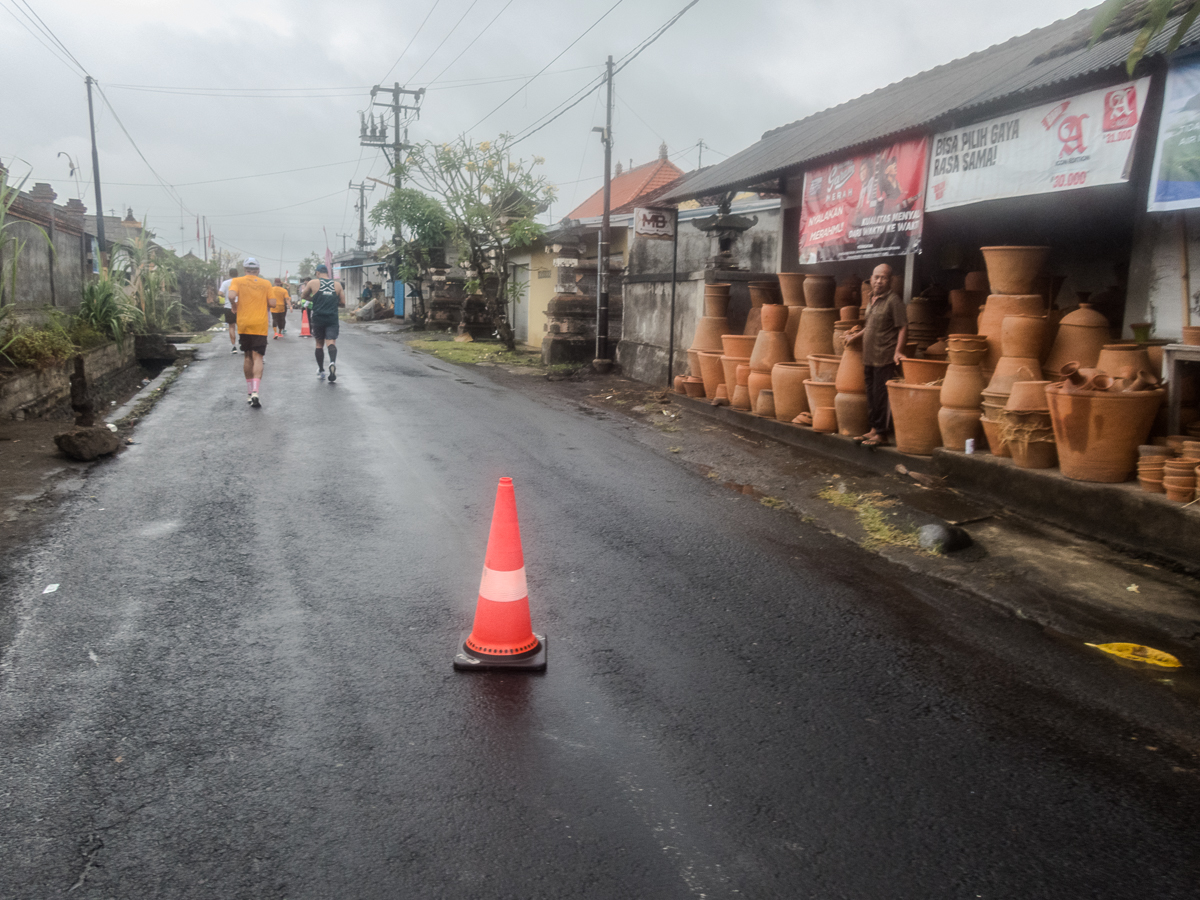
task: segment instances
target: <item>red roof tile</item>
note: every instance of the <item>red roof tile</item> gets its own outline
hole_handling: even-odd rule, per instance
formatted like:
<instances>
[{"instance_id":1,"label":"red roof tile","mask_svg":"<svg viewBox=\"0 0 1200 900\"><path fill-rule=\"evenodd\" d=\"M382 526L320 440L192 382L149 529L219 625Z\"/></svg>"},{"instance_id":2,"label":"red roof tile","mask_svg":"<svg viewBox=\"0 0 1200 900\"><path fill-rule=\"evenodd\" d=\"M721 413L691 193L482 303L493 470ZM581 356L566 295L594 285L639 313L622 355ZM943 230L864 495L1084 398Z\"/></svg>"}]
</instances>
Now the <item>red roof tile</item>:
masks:
<instances>
[{"instance_id":1,"label":"red roof tile","mask_svg":"<svg viewBox=\"0 0 1200 900\"><path fill-rule=\"evenodd\" d=\"M631 169L612 179L611 186L611 208L616 209L629 205L639 198L674 181L684 174L682 170L668 160L657 159L652 162ZM603 187L567 215L568 219L583 219L601 216L603 212Z\"/></svg>"}]
</instances>

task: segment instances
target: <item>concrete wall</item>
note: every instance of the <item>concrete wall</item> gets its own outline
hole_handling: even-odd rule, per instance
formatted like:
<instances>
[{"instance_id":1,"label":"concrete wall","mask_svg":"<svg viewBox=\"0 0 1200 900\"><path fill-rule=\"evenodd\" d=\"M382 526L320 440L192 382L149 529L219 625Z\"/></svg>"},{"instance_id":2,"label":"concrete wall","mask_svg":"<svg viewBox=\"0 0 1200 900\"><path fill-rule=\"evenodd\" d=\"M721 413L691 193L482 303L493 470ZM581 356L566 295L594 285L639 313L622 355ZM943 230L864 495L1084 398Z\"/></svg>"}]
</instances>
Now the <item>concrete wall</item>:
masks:
<instances>
[{"instance_id":1,"label":"concrete wall","mask_svg":"<svg viewBox=\"0 0 1200 900\"><path fill-rule=\"evenodd\" d=\"M667 361L670 333L671 283L669 279L652 281L627 279L624 285L623 333L616 350L616 360L625 375L648 384L666 387L668 370ZM699 319L703 314L704 273L700 271L681 276L676 286L675 321L674 333L675 343L673 374L688 374L686 349L690 346Z\"/></svg>"},{"instance_id":2,"label":"concrete wall","mask_svg":"<svg viewBox=\"0 0 1200 900\"><path fill-rule=\"evenodd\" d=\"M23 418L39 416L70 400L70 377L74 370L73 361L69 361L44 369L22 372L0 382L0 418ZM126 340L124 348L109 344L84 353L85 374L90 386L96 387L117 374L136 365L133 340Z\"/></svg>"},{"instance_id":3,"label":"concrete wall","mask_svg":"<svg viewBox=\"0 0 1200 900\"><path fill-rule=\"evenodd\" d=\"M1141 216L1136 228L1130 268L1130 281L1125 312L1125 333L1130 324L1137 322L1153 322L1152 337L1179 340L1182 334L1183 317L1182 238L1180 217L1185 215L1190 275L1190 296L1191 324L1200 324L1200 210L1189 210L1182 213L1149 213Z\"/></svg>"},{"instance_id":4,"label":"concrete wall","mask_svg":"<svg viewBox=\"0 0 1200 900\"><path fill-rule=\"evenodd\" d=\"M59 230L40 229L35 224L17 219L10 219L4 235L10 241L3 250L11 254L12 239L24 243L18 258L15 298L9 296L8 287L4 288L4 304L14 302L18 310L30 310L46 307L69 309L77 308L80 302L83 277L83 253L80 236ZM53 250L46 239L52 236Z\"/></svg>"},{"instance_id":5,"label":"concrete wall","mask_svg":"<svg viewBox=\"0 0 1200 900\"><path fill-rule=\"evenodd\" d=\"M556 280L553 266L554 252L539 242L526 253L514 256L513 263L518 269L518 276L525 289L516 304L513 326L517 339L533 349L540 348L546 329L547 318L546 310L550 301L553 297Z\"/></svg>"},{"instance_id":6,"label":"concrete wall","mask_svg":"<svg viewBox=\"0 0 1200 900\"><path fill-rule=\"evenodd\" d=\"M731 208L734 214L758 217L758 223L739 237L733 248L734 257L742 269L760 272L778 272L781 244L781 213L779 207L760 209L735 205ZM681 211L679 227L678 273L702 271L713 252L708 235L695 228L693 221L715 214L715 208ZM633 240L630 246L627 263L630 274L638 275L656 273L670 276L672 260L672 242L641 238Z\"/></svg>"}]
</instances>

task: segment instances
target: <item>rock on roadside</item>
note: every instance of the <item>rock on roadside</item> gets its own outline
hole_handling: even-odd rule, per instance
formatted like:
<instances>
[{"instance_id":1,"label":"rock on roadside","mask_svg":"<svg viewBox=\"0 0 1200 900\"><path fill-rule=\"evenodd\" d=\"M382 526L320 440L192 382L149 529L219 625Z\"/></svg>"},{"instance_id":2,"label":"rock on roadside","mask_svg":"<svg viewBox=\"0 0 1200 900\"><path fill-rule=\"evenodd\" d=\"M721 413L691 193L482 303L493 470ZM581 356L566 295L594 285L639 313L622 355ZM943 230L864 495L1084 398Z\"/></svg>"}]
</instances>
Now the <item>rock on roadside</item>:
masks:
<instances>
[{"instance_id":1,"label":"rock on roadside","mask_svg":"<svg viewBox=\"0 0 1200 900\"><path fill-rule=\"evenodd\" d=\"M74 459L82 461L90 461L99 457L114 453L121 447L121 441L118 435L105 426L75 428L55 436L54 440L60 451Z\"/></svg>"}]
</instances>

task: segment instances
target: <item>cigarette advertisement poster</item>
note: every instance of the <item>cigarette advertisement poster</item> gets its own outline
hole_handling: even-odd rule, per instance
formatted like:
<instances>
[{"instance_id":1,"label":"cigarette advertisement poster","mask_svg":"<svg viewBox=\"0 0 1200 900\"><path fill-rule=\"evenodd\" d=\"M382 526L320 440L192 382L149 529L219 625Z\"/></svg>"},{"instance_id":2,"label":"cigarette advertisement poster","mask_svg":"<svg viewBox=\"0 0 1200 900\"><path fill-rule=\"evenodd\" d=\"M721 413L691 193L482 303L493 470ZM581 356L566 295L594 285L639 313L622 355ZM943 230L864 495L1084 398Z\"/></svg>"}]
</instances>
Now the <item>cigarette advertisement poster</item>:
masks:
<instances>
[{"instance_id":1,"label":"cigarette advertisement poster","mask_svg":"<svg viewBox=\"0 0 1200 900\"><path fill-rule=\"evenodd\" d=\"M1139 123L1142 119L1150 80L1148 76L935 135L932 140L927 209L932 212L982 201L1063 191L1128 181Z\"/></svg>"},{"instance_id":2,"label":"cigarette advertisement poster","mask_svg":"<svg viewBox=\"0 0 1200 900\"><path fill-rule=\"evenodd\" d=\"M892 146L805 173L800 234L800 264L902 255L918 250L922 231L928 137Z\"/></svg>"},{"instance_id":3,"label":"cigarette advertisement poster","mask_svg":"<svg viewBox=\"0 0 1200 900\"><path fill-rule=\"evenodd\" d=\"M1200 207L1200 57L1194 57L1171 67L1167 76L1164 101L1151 176L1148 209L1152 211L1165 211Z\"/></svg>"}]
</instances>

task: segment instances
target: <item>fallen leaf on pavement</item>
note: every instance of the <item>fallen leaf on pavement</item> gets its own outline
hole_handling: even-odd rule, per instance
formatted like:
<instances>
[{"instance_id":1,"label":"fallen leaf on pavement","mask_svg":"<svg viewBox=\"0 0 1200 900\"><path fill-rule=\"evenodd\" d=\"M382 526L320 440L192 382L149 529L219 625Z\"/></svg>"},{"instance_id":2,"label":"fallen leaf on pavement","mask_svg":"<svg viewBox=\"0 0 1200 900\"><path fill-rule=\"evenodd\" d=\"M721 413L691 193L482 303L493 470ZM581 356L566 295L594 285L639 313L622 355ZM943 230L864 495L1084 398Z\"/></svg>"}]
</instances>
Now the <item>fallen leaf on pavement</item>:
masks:
<instances>
[{"instance_id":1,"label":"fallen leaf on pavement","mask_svg":"<svg viewBox=\"0 0 1200 900\"><path fill-rule=\"evenodd\" d=\"M1097 644L1087 643L1087 646L1095 647L1103 652L1125 659L1142 662L1164 667L1181 667L1181 663L1171 654L1142 645L1129 643L1113 643Z\"/></svg>"}]
</instances>

